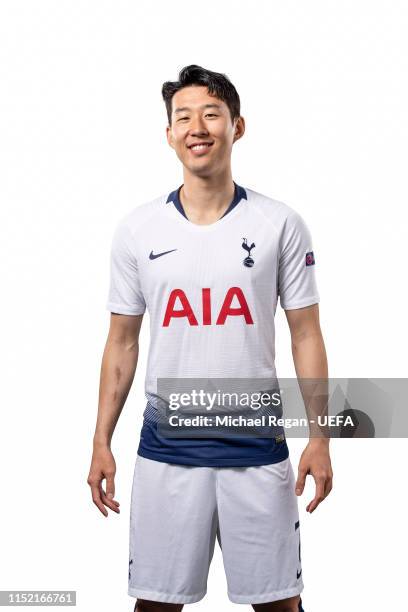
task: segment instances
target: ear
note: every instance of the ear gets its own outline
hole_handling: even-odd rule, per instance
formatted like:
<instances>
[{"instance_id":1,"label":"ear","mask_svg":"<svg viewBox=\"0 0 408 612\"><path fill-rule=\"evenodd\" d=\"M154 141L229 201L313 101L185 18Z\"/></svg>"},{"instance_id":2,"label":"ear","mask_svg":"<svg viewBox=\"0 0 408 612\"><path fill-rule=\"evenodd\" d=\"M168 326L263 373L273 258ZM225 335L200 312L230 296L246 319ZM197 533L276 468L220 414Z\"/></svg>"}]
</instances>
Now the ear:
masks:
<instances>
[{"instance_id":1,"label":"ear","mask_svg":"<svg viewBox=\"0 0 408 612\"><path fill-rule=\"evenodd\" d=\"M166 129L166 135L169 146L170 146L173 148L174 148L173 141L173 139L170 126L167 126Z\"/></svg>"},{"instance_id":2,"label":"ear","mask_svg":"<svg viewBox=\"0 0 408 612\"><path fill-rule=\"evenodd\" d=\"M240 116L237 120L236 118L236 123L234 135L234 142L242 137L245 132L245 122L244 117Z\"/></svg>"}]
</instances>

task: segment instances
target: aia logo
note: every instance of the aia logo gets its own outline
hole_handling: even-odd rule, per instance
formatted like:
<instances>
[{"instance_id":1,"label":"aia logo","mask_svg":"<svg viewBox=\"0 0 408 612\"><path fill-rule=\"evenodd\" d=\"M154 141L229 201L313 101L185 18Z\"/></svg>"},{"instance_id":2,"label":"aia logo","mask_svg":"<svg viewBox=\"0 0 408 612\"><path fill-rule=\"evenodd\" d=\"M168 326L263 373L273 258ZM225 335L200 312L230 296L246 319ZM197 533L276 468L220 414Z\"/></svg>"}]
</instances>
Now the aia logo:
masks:
<instances>
[{"instance_id":1,"label":"aia logo","mask_svg":"<svg viewBox=\"0 0 408 612\"><path fill-rule=\"evenodd\" d=\"M228 317L232 316L237 317L243 317L246 324L253 324L253 321L248 304L241 288L237 287L232 287L227 292L222 305L215 322L216 325L224 325ZM163 322L163 327L169 326L172 318L185 318L190 326L198 326L199 324L197 317L185 293L182 289L175 289L171 291L168 301ZM202 302L201 317L202 325L212 325L211 288L202 288L201 304ZM239 307L233 307L232 303L235 297L239 304ZM181 308L175 309L177 299L181 303Z\"/></svg>"},{"instance_id":2,"label":"aia logo","mask_svg":"<svg viewBox=\"0 0 408 612\"><path fill-rule=\"evenodd\" d=\"M313 251L306 253L306 266L316 265L315 264L315 260Z\"/></svg>"}]
</instances>

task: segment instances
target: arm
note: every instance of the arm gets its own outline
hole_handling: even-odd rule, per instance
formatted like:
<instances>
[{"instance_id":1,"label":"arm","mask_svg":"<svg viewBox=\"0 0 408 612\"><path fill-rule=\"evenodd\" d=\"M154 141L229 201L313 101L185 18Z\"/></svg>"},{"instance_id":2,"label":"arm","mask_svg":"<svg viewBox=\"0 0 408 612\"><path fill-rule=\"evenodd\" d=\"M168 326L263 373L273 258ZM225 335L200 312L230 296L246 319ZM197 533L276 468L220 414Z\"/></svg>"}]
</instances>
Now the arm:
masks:
<instances>
[{"instance_id":1,"label":"arm","mask_svg":"<svg viewBox=\"0 0 408 612\"><path fill-rule=\"evenodd\" d=\"M110 446L113 433L131 387L134 378L138 357L138 341L143 315L123 315L111 313L110 328L103 355L101 368L97 419L93 443L93 452L90 470L87 482L91 488L93 501L104 516L108 515L105 505L119 514L119 503L114 500L114 478L116 470L115 461ZM102 487L102 479L106 479L106 492Z\"/></svg>"},{"instance_id":2,"label":"arm","mask_svg":"<svg viewBox=\"0 0 408 612\"><path fill-rule=\"evenodd\" d=\"M327 396L316 400L312 398L313 390L313 385L302 384L302 379L321 379L323 383L328 380L328 368L325 347L320 327L318 303L308 307L288 310L285 311L291 334L292 352L295 368L309 418L327 410ZM305 509L311 514L320 503L331 492L333 476L329 450L329 437L318 435L316 429L311 428L311 434L309 442L301 456L296 487L296 495L302 495L307 474L311 474L314 478L316 487L315 496Z\"/></svg>"}]
</instances>

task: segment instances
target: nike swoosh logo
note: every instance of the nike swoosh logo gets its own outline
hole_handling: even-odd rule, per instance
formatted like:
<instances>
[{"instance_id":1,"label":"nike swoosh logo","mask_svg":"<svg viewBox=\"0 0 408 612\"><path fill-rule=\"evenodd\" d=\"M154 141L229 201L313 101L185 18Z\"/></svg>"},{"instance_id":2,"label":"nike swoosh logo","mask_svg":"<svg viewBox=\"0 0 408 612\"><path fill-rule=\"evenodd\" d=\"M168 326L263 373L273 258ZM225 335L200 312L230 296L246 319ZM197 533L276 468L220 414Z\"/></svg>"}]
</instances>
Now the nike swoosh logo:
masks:
<instances>
[{"instance_id":1,"label":"nike swoosh logo","mask_svg":"<svg viewBox=\"0 0 408 612\"><path fill-rule=\"evenodd\" d=\"M302 573L302 570L299 571L301 572L297 571L297 579L299 579Z\"/></svg>"},{"instance_id":2,"label":"nike swoosh logo","mask_svg":"<svg viewBox=\"0 0 408 612\"><path fill-rule=\"evenodd\" d=\"M154 255L152 250L149 256L149 259L152 260L153 260L167 254L177 250L178 249L173 249L171 250L156 254L155 253Z\"/></svg>"}]
</instances>

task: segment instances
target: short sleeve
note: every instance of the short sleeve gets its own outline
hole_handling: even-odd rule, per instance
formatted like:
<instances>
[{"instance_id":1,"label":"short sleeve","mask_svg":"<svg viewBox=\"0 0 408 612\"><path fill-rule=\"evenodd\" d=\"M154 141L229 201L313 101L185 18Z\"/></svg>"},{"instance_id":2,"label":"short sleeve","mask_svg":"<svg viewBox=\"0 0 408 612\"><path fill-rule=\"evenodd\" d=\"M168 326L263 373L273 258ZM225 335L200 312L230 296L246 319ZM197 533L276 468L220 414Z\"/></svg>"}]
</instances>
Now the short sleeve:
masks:
<instances>
[{"instance_id":1,"label":"short sleeve","mask_svg":"<svg viewBox=\"0 0 408 612\"><path fill-rule=\"evenodd\" d=\"M315 258L310 231L302 218L297 212L293 211L287 218L281 236L278 275L278 291L280 298L280 304L283 309L293 309L305 307L320 302L316 281L315 268Z\"/></svg>"},{"instance_id":2,"label":"short sleeve","mask_svg":"<svg viewBox=\"0 0 408 612\"><path fill-rule=\"evenodd\" d=\"M129 228L126 223L122 221L116 228L112 239L110 259L110 283L107 302L106 309L117 314L135 315L144 314L146 307L145 300L140 285L139 273L136 258L131 247L131 233Z\"/></svg>"}]
</instances>

